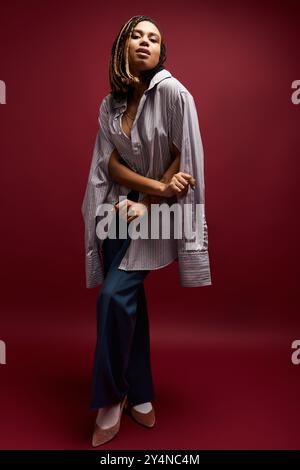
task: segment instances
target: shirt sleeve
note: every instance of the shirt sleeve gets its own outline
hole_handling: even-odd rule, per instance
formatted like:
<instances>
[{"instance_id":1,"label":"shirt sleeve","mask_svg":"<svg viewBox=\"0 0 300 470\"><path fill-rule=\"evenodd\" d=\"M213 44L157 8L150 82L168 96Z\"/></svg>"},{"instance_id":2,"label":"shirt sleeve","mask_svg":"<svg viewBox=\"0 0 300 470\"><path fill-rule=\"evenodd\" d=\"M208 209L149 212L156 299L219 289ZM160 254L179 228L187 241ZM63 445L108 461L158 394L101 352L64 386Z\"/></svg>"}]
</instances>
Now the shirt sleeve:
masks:
<instances>
[{"instance_id":1,"label":"shirt sleeve","mask_svg":"<svg viewBox=\"0 0 300 470\"><path fill-rule=\"evenodd\" d=\"M182 216L179 223L180 234L183 236L178 239L178 257L180 277L180 282L183 287L192 287L203 286L212 284L211 280L210 263L208 249L208 229L205 214L205 193L204 170L204 154L197 112L193 96L188 90L178 90L174 102L170 111L170 127L169 132L171 140L181 153L180 162L180 171L191 174L195 178L196 182L194 191L190 185L186 195L177 199L179 206L180 212Z\"/></svg>"},{"instance_id":2,"label":"shirt sleeve","mask_svg":"<svg viewBox=\"0 0 300 470\"><path fill-rule=\"evenodd\" d=\"M87 183L81 210L83 216L85 228L85 259L86 287L91 288L95 287L103 282L103 267L98 248L98 241L96 233L96 213L98 205L104 201L112 183L109 177L108 170L108 164L110 156L115 147L111 139L108 123L108 112L105 97L100 105L98 118L99 128L96 136Z\"/></svg>"}]
</instances>

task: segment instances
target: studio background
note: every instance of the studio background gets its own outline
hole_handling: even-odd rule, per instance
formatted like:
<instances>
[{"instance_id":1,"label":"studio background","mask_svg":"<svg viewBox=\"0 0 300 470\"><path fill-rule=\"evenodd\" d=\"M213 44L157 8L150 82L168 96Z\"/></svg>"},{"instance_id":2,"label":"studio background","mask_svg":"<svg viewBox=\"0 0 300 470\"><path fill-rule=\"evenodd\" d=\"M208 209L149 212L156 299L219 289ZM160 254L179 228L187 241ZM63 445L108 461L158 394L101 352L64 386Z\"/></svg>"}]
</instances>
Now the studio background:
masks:
<instances>
[{"instance_id":1,"label":"studio background","mask_svg":"<svg viewBox=\"0 0 300 470\"><path fill-rule=\"evenodd\" d=\"M110 449L280 449L298 448L300 367L291 362L291 342L300 338L299 310L298 175L300 105L293 104L291 83L300 78L299 43L299 6L294 2L280 2L154 1L150 4L94 1L19 1L1 2L0 55L0 79L6 83L6 104L0 105L1 199L1 304L0 337L6 344L6 364L0 365L0 449L88 449L95 414L89 408L92 361L96 335L96 289L85 289L84 254L84 228L81 210L98 124L99 104L109 91L108 66L112 44L122 24L134 15L145 14L157 21L165 39L167 50L166 68L187 87L194 97L197 108L205 158L206 207L212 280L212 287L181 288L177 263L151 273L145 282L151 329L152 365L156 390L157 426L152 430L137 430L136 425L125 416L118 438L104 447Z\"/></svg>"}]
</instances>

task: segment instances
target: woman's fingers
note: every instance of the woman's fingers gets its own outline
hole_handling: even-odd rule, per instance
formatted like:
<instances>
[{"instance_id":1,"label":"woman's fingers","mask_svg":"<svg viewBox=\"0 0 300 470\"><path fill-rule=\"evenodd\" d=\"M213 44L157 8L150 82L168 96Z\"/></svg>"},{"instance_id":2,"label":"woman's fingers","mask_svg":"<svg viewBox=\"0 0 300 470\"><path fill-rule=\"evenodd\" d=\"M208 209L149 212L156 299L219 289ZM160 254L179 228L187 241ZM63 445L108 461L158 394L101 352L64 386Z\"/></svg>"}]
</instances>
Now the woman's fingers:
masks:
<instances>
[{"instance_id":1,"label":"woman's fingers","mask_svg":"<svg viewBox=\"0 0 300 470\"><path fill-rule=\"evenodd\" d=\"M180 193L181 191L182 190L178 187L177 186L177 185L174 180L174 178L170 183L169 185L172 191L176 193Z\"/></svg>"},{"instance_id":2,"label":"woman's fingers","mask_svg":"<svg viewBox=\"0 0 300 470\"><path fill-rule=\"evenodd\" d=\"M185 187L185 185L176 178L175 177L173 182L176 187L180 189L178 190L183 190Z\"/></svg>"},{"instance_id":3,"label":"woman's fingers","mask_svg":"<svg viewBox=\"0 0 300 470\"><path fill-rule=\"evenodd\" d=\"M188 180L186 179L181 175L180 174L176 174L175 176L178 181L185 187L189 184Z\"/></svg>"},{"instance_id":4,"label":"woman's fingers","mask_svg":"<svg viewBox=\"0 0 300 470\"><path fill-rule=\"evenodd\" d=\"M186 193L186 189L188 188L189 184L193 187L195 186L195 179L192 177L189 182L180 175L178 174L176 174L172 179L171 183L170 184L171 187L176 193L181 194L182 192Z\"/></svg>"},{"instance_id":5,"label":"woman's fingers","mask_svg":"<svg viewBox=\"0 0 300 470\"><path fill-rule=\"evenodd\" d=\"M125 208L128 204L129 200L128 199L124 199L115 204L115 207L118 209L123 208L125 205Z\"/></svg>"},{"instance_id":6,"label":"woman's fingers","mask_svg":"<svg viewBox=\"0 0 300 470\"><path fill-rule=\"evenodd\" d=\"M182 177L185 181L186 179L190 185L195 186L196 182L194 177L192 175L182 172L180 172L175 175L175 176L181 179Z\"/></svg>"},{"instance_id":7,"label":"woman's fingers","mask_svg":"<svg viewBox=\"0 0 300 470\"><path fill-rule=\"evenodd\" d=\"M119 212L120 216L120 217L124 219L125 221L130 222L136 218L140 216L143 216L147 210L145 205L138 202L132 201L128 199L125 199L114 205Z\"/></svg>"},{"instance_id":8,"label":"woman's fingers","mask_svg":"<svg viewBox=\"0 0 300 470\"><path fill-rule=\"evenodd\" d=\"M178 172L177 175L180 175L184 178L188 180L192 178L192 175L184 172Z\"/></svg>"}]
</instances>

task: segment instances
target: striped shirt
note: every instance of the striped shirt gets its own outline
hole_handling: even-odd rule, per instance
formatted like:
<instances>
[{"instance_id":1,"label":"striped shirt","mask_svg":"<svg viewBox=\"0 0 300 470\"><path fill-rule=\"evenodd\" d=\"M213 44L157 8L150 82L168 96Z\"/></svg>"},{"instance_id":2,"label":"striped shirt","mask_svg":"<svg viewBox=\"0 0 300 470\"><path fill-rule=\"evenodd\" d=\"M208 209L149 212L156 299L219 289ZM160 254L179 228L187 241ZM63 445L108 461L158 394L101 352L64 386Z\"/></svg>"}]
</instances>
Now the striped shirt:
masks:
<instances>
[{"instance_id":1,"label":"striped shirt","mask_svg":"<svg viewBox=\"0 0 300 470\"><path fill-rule=\"evenodd\" d=\"M118 202L119 196L126 196L132 188L120 185L111 180L108 173L108 164L111 153L116 148L126 165L139 174L159 181L173 160L171 149L172 141L181 152L179 170L193 175L196 181L196 185L193 191L190 186L185 196L180 197L164 198L160 201L170 205L175 202L179 203L183 208L184 204L191 204L192 210L191 224L194 231L197 230L195 204L202 204L203 243L196 249L188 249L184 233L180 239L173 238L167 239L142 238L132 239L118 268L124 270L157 270L176 260L179 266L180 282L183 287L191 287L212 285L208 247L208 232L205 214L204 157L197 112L193 96L168 70L164 69L154 75L147 89L141 97L131 131L130 137L123 131L121 123L122 116L127 106L127 98L118 101L110 94L106 95L101 102L98 119L99 127L95 142L87 184L81 210L85 226L85 256L86 288L92 288L102 283L104 279L103 263L101 250L102 240L97 237L96 230L97 209L101 204ZM138 201L146 195L140 191Z\"/></svg>"}]
</instances>

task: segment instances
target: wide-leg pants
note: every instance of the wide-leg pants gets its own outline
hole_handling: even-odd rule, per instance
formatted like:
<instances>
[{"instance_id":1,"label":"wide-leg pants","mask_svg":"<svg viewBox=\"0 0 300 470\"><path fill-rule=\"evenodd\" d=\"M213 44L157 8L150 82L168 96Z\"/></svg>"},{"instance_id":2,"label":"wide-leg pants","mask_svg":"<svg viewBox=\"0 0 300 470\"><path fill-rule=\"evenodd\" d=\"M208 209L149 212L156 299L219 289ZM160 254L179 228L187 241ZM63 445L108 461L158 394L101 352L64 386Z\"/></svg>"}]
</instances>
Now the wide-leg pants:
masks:
<instances>
[{"instance_id":1,"label":"wide-leg pants","mask_svg":"<svg viewBox=\"0 0 300 470\"><path fill-rule=\"evenodd\" d=\"M106 238L102 245L105 276L96 302L97 324L97 338L93 365L92 388L91 408L95 409L120 402L127 393L129 402L133 405L154 400L154 388L151 371L149 322L145 292L143 282L149 272L145 270L129 271L120 270L118 267L131 241L127 230L127 239L118 239ZM128 199L138 200L138 192L132 190L128 195Z\"/></svg>"}]
</instances>

